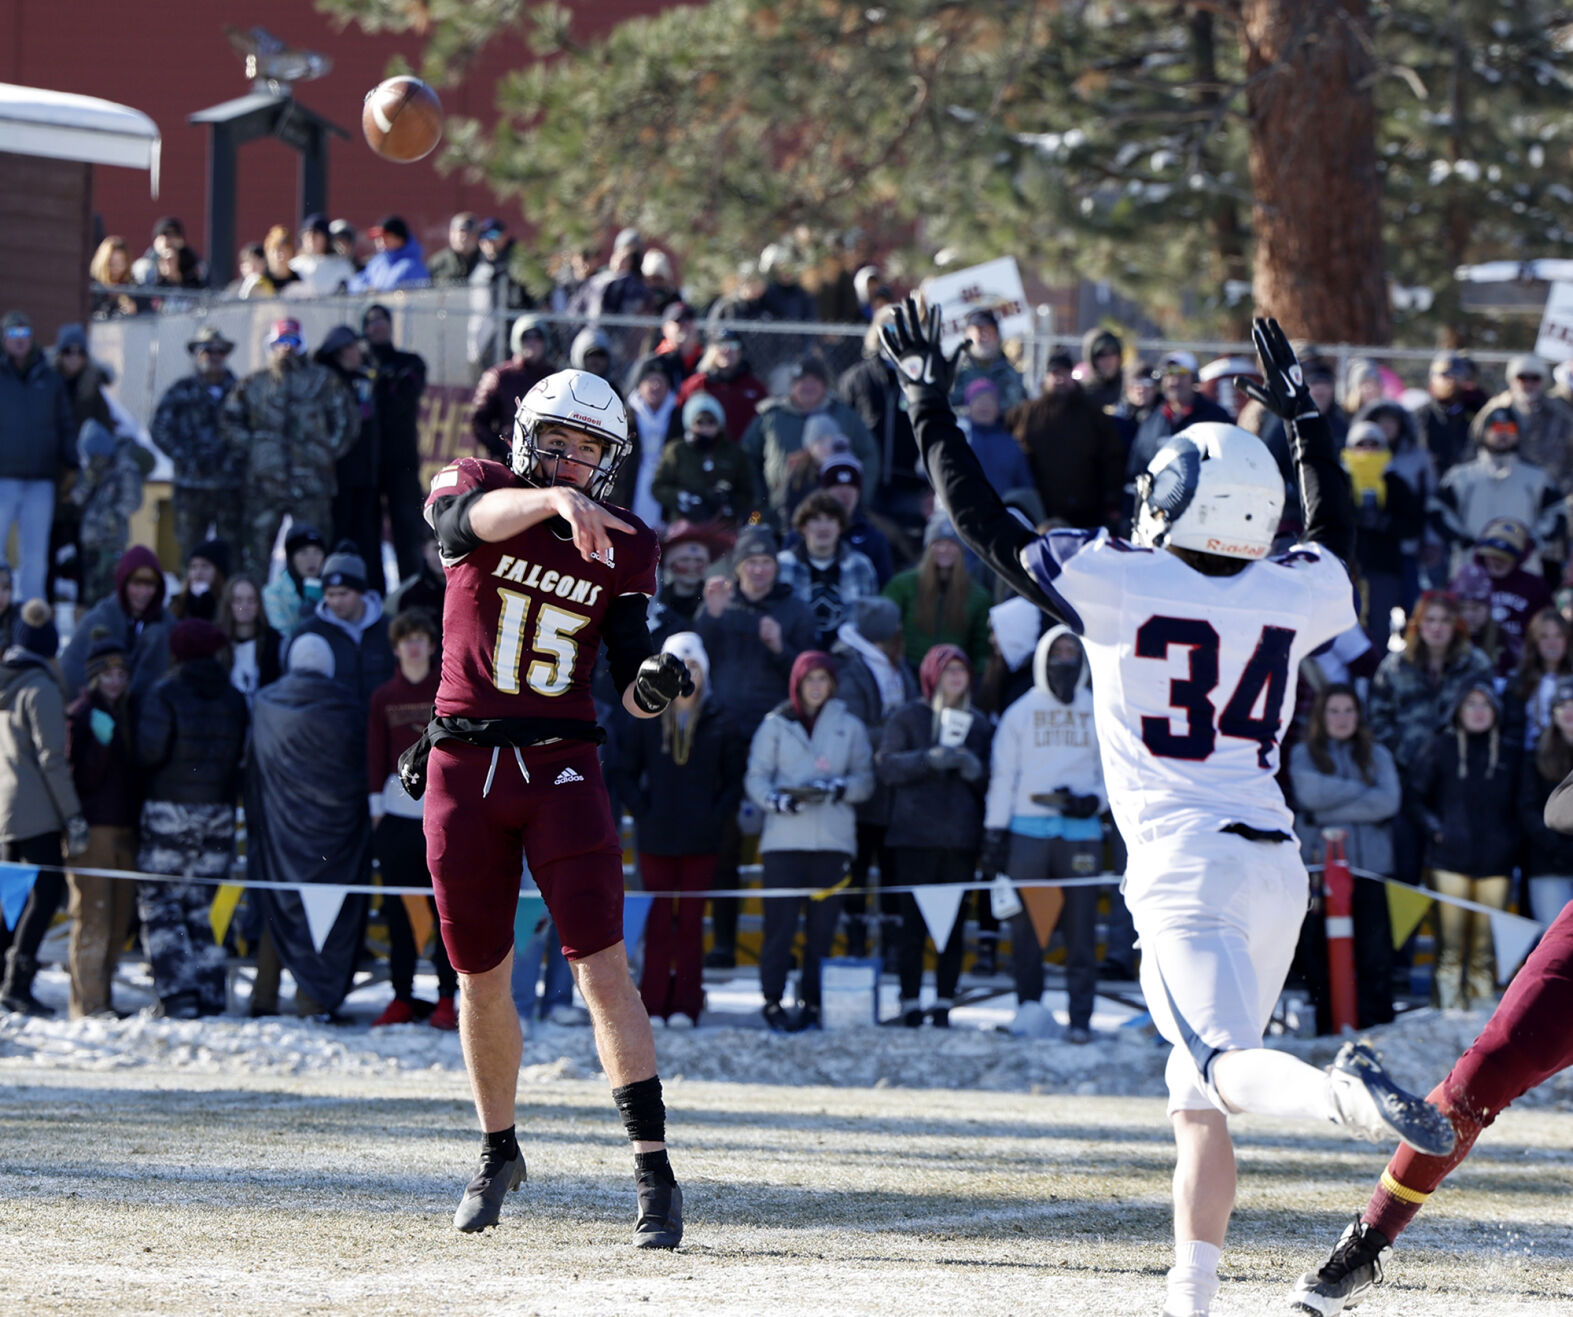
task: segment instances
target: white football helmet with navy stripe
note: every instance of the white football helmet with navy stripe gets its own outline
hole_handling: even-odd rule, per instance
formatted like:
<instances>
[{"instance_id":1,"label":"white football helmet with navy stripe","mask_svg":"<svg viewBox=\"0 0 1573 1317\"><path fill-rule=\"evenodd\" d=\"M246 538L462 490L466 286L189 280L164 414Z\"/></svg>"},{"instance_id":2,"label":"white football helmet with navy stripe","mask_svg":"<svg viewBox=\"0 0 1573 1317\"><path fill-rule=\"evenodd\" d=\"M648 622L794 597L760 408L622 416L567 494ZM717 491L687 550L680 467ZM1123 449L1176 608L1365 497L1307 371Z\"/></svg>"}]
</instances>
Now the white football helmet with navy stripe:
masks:
<instances>
[{"instance_id":1,"label":"white football helmet with navy stripe","mask_svg":"<svg viewBox=\"0 0 1573 1317\"><path fill-rule=\"evenodd\" d=\"M1138 544L1156 547L1170 546L1232 558L1259 559L1267 555L1276 536L1285 501L1285 482L1271 453L1258 437L1233 424L1203 421L1176 433L1136 480L1137 516L1132 539Z\"/></svg>"}]
</instances>

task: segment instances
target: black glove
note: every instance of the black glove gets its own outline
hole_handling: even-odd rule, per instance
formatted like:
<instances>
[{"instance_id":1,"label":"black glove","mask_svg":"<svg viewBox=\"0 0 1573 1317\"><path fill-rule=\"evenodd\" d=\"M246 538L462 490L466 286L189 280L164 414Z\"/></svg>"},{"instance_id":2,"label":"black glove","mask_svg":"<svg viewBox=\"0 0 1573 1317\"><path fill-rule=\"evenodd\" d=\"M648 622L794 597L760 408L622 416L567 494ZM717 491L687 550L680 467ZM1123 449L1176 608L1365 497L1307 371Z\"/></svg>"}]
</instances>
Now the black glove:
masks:
<instances>
[{"instance_id":1,"label":"black glove","mask_svg":"<svg viewBox=\"0 0 1573 1317\"><path fill-rule=\"evenodd\" d=\"M984 834L983 845L979 856L978 867L981 873L995 874L1007 871L1010 843L1010 833L1008 829L987 829Z\"/></svg>"},{"instance_id":2,"label":"black glove","mask_svg":"<svg viewBox=\"0 0 1573 1317\"><path fill-rule=\"evenodd\" d=\"M83 815L75 815L66 820L65 829L65 849L68 857L76 857L86 852L90 843L90 826Z\"/></svg>"},{"instance_id":3,"label":"black glove","mask_svg":"<svg viewBox=\"0 0 1573 1317\"><path fill-rule=\"evenodd\" d=\"M931 770L938 772L943 772L958 768L960 763L956 749L936 744L928 748L924 755Z\"/></svg>"},{"instance_id":4,"label":"black glove","mask_svg":"<svg viewBox=\"0 0 1573 1317\"><path fill-rule=\"evenodd\" d=\"M685 663L673 653L648 656L640 665L634 683L634 703L643 711L650 714L660 714L675 698L692 694L695 688L692 678Z\"/></svg>"},{"instance_id":5,"label":"black glove","mask_svg":"<svg viewBox=\"0 0 1573 1317\"><path fill-rule=\"evenodd\" d=\"M941 314L938 304L928 307L925 315L916 297L910 294L903 304L895 308L894 318L882 327L880 336L884 350L901 380L910 405L915 405L919 399L947 402L956 364L962 349L947 357L942 349Z\"/></svg>"},{"instance_id":6,"label":"black glove","mask_svg":"<svg viewBox=\"0 0 1573 1317\"><path fill-rule=\"evenodd\" d=\"M1243 381L1243 387L1249 396L1286 422L1319 416L1319 412L1304 381L1303 372L1293 349L1277 321L1269 317L1258 317L1253 320L1252 334L1264 380L1260 385L1250 380Z\"/></svg>"},{"instance_id":7,"label":"black glove","mask_svg":"<svg viewBox=\"0 0 1573 1317\"><path fill-rule=\"evenodd\" d=\"M797 798L784 792L778 791L772 793L766 800L766 807L775 813L786 814L797 814L801 808L801 803Z\"/></svg>"},{"instance_id":8,"label":"black glove","mask_svg":"<svg viewBox=\"0 0 1573 1317\"><path fill-rule=\"evenodd\" d=\"M1066 817L1077 819L1091 818L1099 813L1100 803L1098 796L1092 794L1082 795L1066 791L1065 796L1065 803L1061 808L1061 813Z\"/></svg>"}]
</instances>

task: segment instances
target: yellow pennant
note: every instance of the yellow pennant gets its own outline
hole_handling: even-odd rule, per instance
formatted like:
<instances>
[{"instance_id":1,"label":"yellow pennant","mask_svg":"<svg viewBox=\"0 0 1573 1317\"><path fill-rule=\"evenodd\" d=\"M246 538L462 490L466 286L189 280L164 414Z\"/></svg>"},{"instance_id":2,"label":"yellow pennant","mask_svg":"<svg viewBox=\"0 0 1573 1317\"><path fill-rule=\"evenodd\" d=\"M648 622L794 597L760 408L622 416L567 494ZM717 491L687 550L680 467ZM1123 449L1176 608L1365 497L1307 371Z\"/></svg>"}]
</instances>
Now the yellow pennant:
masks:
<instances>
[{"instance_id":1,"label":"yellow pennant","mask_svg":"<svg viewBox=\"0 0 1573 1317\"><path fill-rule=\"evenodd\" d=\"M209 912L210 921L214 934L215 942L222 945L224 941L238 903L244 891L244 886L237 884L226 884L218 887Z\"/></svg>"},{"instance_id":2,"label":"yellow pennant","mask_svg":"<svg viewBox=\"0 0 1573 1317\"><path fill-rule=\"evenodd\" d=\"M1428 911L1432 903L1432 898L1428 892L1388 879L1385 883L1390 918L1393 948L1398 949L1408 940Z\"/></svg>"},{"instance_id":3,"label":"yellow pennant","mask_svg":"<svg viewBox=\"0 0 1573 1317\"><path fill-rule=\"evenodd\" d=\"M850 886L851 882L851 876L849 872L841 878L838 882L830 886L812 893L810 899L817 902L822 901Z\"/></svg>"}]
</instances>

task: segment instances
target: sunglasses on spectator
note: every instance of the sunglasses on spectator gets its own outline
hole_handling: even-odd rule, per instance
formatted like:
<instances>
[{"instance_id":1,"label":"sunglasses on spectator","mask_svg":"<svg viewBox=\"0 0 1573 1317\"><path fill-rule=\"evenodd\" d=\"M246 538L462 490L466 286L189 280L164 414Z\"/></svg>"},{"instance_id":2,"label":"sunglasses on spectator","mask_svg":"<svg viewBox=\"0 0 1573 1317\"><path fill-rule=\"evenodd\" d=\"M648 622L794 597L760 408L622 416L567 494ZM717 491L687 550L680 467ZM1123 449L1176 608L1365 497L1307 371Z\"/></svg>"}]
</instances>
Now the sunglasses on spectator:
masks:
<instances>
[{"instance_id":1,"label":"sunglasses on spectator","mask_svg":"<svg viewBox=\"0 0 1573 1317\"><path fill-rule=\"evenodd\" d=\"M1543 382L1543 376L1537 373L1521 373L1515 377L1520 381L1538 383Z\"/></svg>"},{"instance_id":2,"label":"sunglasses on spectator","mask_svg":"<svg viewBox=\"0 0 1573 1317\"><path fill-rule=\"evenodd\" d=\"M11 327L4 330L4 337L9 340L19 340L32 337L32 332L30 328L22 327Z\"/></svg>"},{"instance_id":3,"label":"sunglasses on spectator","mask_svg":"<svg viewBox=\"0 0 1573 1317\"><path fill-rule=\"evenodd\" d=\"M202 356L214 356L225 358L230 354L230 349L216 346L204 346L197 349L197 355Z\"/></svg>"}]
</instances>

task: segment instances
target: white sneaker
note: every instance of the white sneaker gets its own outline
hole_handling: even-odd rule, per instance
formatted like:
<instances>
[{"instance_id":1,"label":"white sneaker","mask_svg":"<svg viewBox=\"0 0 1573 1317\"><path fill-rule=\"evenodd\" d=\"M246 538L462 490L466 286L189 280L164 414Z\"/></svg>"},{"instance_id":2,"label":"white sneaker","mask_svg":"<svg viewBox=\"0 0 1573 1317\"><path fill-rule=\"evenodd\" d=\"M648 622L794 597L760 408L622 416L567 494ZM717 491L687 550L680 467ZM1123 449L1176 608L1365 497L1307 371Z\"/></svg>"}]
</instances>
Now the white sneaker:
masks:
<instances>
[{"instance_id":1,"label":"white sneaker","mask_svg":"<svg viewBox=\"0 0 1573 1317\"><path fill-rule=\"evenodd\" d=\"M1450 1120L1436 1107L1398 1087L1386 1073L1374 1051L1366 1043L1349 1041L1343 1045L1329 1070L1333 1121L1372 1143L1389 1143L1394 1136L1425 1155L1444 1157L1452 1152L1456 1135Z\"/></svg>"},{"instance_id":2,"label":"white sneaker","mask_svg":"<svg viewBox=\"0 0 1573 1317\"><path fill-rule=\"evenodd\" d=\"M678 1031L690 1031L696 1027L696 1021L685 1014L678 1013L670 1016L666 1021L668 1029Z\"/></svg>"},{"instance_id":3,"label":"white sneaker","mask_svg":"<svg viewBox=\"0 0 1573 1317\"><path fill-rule=\"evenodd\" d=\"M1052 1013L1039 1001L1028 1001L1020 1004L1008 1030L1013 1036L1035 1038L1046 1038L1054 1035L1057 1031Z\"/></svg>"},{"instance_id":4,"label":"white sneaker","mask_svg":"<svg viewBox=\"0 0 1573 1317\"><path fill-rule=\"evenodd\" d=\"M560 1003L551 1007L546 1014L546 1021L557 1026L580 1027L590 1024L590 1016L585 1008L566 1003Z\"/></svg>"}]
</instances>

